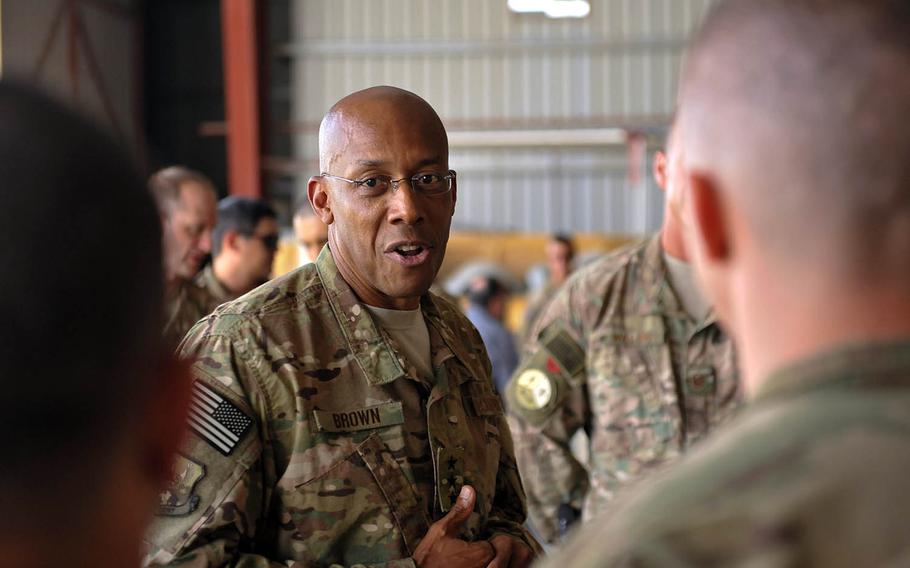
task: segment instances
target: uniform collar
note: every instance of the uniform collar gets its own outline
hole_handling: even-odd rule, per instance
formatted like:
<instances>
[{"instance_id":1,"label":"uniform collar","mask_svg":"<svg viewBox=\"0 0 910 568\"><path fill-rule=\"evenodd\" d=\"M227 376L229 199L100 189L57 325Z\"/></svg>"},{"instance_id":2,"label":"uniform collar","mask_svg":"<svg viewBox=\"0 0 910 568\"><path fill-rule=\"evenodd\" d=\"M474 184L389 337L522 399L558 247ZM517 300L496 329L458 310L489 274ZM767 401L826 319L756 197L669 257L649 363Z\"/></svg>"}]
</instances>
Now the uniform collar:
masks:
<instances>
[{"instance_id":1,"label":"uniform collar","mask_svg":"<svg viewBox=\"0 0 910 568\"><path fill-rule=\"evenodd\" d=\"M793 397L804 393L834 388L845 388L866 390L880 388L910 388L910 337L888 341L861 343L844 346L806 359L774 373L758 388L754 398L755 402Z\"/></svg>"},{"instance_id":2,"label":"uniform collar","mask_svg":"<svg viewBox=\"0 0 910 568\"><path fill-rule=\"evenodd\" d=\"M406 374L393 349L375 324L369 313L340 274L329 247L325 246L317 258L315 264L321 281L325 289L329 304L340 327L351 352L358 362L368 383L372 385L380 385L390 383Z\"/></svg>"},{"instance_id":3,"label":"uniform collar","mask_svg":"<svg viewBox=\"0 0 910 568\"><path fill-rule=\"evenodd\" d=\"M659 231L648 240L642 258L640 270L641 285L644 293L636 296L639 298L638 306L642 311L649 313L653 312L654 306L658 306L659 311L664 314L668 314L692 321L690 316L686 313L672 288L663 256L664 252L661 242L661 234ZM716 324L716 315L712 307L703 322L696 322L700 329Z\"/></svg>"},{"instance_id":4,"label":"uniform collar","mask_svg":"<svg viewBox=\"0 0 910 568\"><path fill-rule=\"evenodd\" d=\"M222 303L237 298L230 290L229 291L217 277L214 272L213 263L208 263L199 276L199 282L218 303Z\"/></svg>"},{"instance_id":5,"label":"uniform collar","mask_svg":"<svg viewBox=\"0 0 910 568\"><path fill-rule=\"evenodd\" d=\"M374 385L388 384L406 375L406 371L401 364L392 346L379 329L363 303L358 299L349 285L342 277L329 249L326 245L319 255L315 263L320 278L325 289L328 301L352 354L358 362L369 384ZM459 359L469 369L476 370L482 368L478 355L469 351L463 341L459 341L449 322L462 321L449 313L451 307L428 293L421 297L421 309L425 320L428 324L432 365L436 368L453 355Z\"/></svg>"}]
</instances>

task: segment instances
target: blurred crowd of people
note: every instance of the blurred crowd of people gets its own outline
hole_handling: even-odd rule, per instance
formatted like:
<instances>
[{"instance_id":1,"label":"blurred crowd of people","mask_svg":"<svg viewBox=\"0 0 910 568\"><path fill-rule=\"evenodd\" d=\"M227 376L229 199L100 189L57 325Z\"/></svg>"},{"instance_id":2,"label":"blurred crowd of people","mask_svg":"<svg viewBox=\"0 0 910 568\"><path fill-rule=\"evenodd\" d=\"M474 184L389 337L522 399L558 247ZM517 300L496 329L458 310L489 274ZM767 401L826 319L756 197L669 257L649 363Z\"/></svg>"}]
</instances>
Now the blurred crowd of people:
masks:
<instances>
[{"instance_id":1,"label":"blurred crowd of people","mask_svg":"<svg viewBox=\"0 0 910 568\"><path fill-rule=\"evenodd\" d=\"M416 94L394 87L373 87L347 95L326 112L319 129L319 166L293 219L301 267L271 279L280 234L276 212L266 201L232 196L221 199L205 174L179 165L161 169L146 179L107 134L62 105L15 83L0 82L0 227L5 273L0 308L7 325L0 347L4 457L0 475L0 566L382 566L386 567L667 566L910 566L906 474L910 465L910 198L910 137L902 119L910 115L910 7L896 0L725 0L712 9L689 49L679 88L679 107L653 173L666 198L661 230L577 268L574 238L557 233L545 244L546 280L529 295L523 326L513 330L504 322L515 285L495 269L471 274L455 300L435 291L457 201L458 175L449 165L447 132L435 110ZM51 245L65 252L49 264L34 259Z\"/></svg>"}]
</instances>

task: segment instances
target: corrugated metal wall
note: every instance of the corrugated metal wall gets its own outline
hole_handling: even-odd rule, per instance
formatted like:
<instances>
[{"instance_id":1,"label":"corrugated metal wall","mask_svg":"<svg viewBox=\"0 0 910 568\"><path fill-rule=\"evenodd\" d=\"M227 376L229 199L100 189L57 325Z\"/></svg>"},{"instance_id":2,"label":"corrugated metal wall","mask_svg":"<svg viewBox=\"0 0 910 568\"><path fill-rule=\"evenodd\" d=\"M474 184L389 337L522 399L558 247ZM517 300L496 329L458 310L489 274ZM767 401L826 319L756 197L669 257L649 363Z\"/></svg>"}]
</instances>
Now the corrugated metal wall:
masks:
<instances>
[{"instance_id":1,"label":"corrugated metal wall","mask_svg":"<svg viewBox=\"0 0 910 568\"><path fill-rule=\"evenodd\" d=\"M540 14L514 14L507 9L505 0L298 0L293 4L292 43L277 49L293 61L292 101L296 159L308 176L316 170L316 126L326 110L344 94L376 84L391 84L411 90L426 98L438 111L451 132L514 129L593 128L626 128L659 136L672 110L682 51L694 26L698 23L712 0L593 0L591 14L582 20L551 20ZM545 136L538 147L452 147L450 163L459 173L459 202L455 228L538 231L644 232L660 226L663 198L648 175L630 176L625 144L557 146L547 145ZM305 186L306 175L299 176L298 192ZM637 165L643 174L648 162Z\"/></svg>"}]
</instances>

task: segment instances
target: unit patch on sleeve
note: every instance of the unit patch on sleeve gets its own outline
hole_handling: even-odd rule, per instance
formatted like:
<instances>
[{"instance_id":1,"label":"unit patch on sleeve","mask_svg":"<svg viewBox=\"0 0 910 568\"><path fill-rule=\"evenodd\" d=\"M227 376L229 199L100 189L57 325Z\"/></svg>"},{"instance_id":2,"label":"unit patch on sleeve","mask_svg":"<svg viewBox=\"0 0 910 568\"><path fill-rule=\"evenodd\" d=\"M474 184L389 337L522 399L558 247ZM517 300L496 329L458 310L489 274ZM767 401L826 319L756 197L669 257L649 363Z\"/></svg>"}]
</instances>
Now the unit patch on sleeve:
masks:
<instances>
[{"instance_id":1,"label":"unit patch on sleeve","mask_svg":"<svg viewBox=\"0 0 910 568\"><path fill-rule=\"evenodd\" d=\"M194 511L198 506L200 499L198 495L193 494L194 488L205 475L205 470L204 466L178 453L174 466L174 476L168 488L160 493L157 515L178 516L186 515Z\"/></svg>"},{"instance_id":2,"label":"unit patch on sleeve","mask_svg":"<svg viewBox=\"0 0 910 568\"><path fill-rule=\"evenodd\" d=\"M193 385L192 397L189 420L189 425L194 432L222 454L228 456L241 441L252 425L252 419L231 402L220 395L200 381L196 381Z\"/></svg>"},{"instance_id":3,"label":"unit patch on sleeve","mask_svg":"<svg viewBox=\"0 0 910 568\"><path fill-rule=\"evenodd\" d=\"M519 406L529 410L540 410L546 407L550 402L554 394L554 388L551 379L543 372L537 369L527 369L517 377L515 387L515 398Z\"/></svg>"}]
</instances>

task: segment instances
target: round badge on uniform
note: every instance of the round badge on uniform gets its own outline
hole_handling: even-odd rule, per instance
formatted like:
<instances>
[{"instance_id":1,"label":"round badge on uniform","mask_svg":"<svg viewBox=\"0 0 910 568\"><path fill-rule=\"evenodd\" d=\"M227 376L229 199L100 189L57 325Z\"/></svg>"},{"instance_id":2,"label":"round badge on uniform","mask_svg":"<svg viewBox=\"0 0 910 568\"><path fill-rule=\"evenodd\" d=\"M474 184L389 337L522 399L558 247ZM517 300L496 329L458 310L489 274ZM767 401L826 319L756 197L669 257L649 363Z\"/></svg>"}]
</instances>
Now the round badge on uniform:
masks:
<instances>
[{"instance_id":1,"label":"round badge on uniform","mask_svg":"<svg viewBox=\"0 0 910 568\"><path fill-rule=\"evenodd\" d=\"M552 381L545 373L537 369L528 369L519 375L516 381L515 398L519 405L529 410L540 410L547 406L552 399L554 390Z\"/></svg>"}]
</instances>

